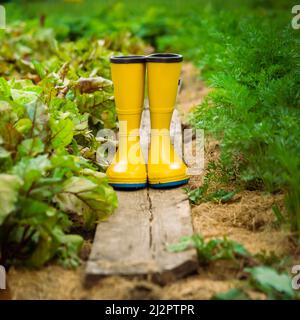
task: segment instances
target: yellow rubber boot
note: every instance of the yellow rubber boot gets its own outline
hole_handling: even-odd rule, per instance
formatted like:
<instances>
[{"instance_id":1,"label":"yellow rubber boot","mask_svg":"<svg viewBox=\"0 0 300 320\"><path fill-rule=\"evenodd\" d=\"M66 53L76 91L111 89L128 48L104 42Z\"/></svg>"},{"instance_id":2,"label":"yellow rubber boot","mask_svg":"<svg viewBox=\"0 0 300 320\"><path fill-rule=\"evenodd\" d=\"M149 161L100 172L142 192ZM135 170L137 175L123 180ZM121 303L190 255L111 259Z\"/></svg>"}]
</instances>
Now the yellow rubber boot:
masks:
<instances>
[{"instance_id":1,"label":"yellow rubber boot","mask_svg":"<svg viewBox=\"0 0 300 320\"><path fill-rule=\"evenodd\" d=\"M187 168L183 161L176 153L170 139L170 124L175 104L182 63L182 56L175 54L153 54L146 57L148 78L148 91L151 119L151 136L148 160L148 182L150 187L155 188L161 188L172 187L182 185L188 182Z\"/></svg>"},{"instance_id":2,"label":"yellow rubber boot","mask_svg":"<svg viewBox=\"0 0 300 320\"><path fill-rule=\"evenodd\" d=\"M136 189L145 187L147 182L147 177L145 161L141 149L139 137L139 131L144 99L145 75L145 56L120 56L111 58L111 62L112 80L114 84L114 92L116 107L119 123L119 146L117 151L111 164L107 170L107 174L110 184L114 187L120 189Z\"/></svg>"}]
</instances>

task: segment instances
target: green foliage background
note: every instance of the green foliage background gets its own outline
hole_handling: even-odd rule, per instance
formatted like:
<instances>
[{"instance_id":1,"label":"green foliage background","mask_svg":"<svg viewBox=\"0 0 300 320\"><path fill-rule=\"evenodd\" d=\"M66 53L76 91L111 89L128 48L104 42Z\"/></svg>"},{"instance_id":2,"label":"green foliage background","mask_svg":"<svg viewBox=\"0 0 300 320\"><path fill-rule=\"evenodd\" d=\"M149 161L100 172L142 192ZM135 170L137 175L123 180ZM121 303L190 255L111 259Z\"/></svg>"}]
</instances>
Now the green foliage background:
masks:
<instances>
[{"instance_id":1,"label":"green foliage background","mask_svg":"<svg viewBox=\"0 0 300 320\"><path fill-rule=\"evenodd\" d=\"M218 139L221 144L221 159L211 167L222 172L222 179L244 188L286 193L286 206L292 230L300 234L300 188L299 45L300 31L291 29L293 1L257 0L233 1L176 0L172 1L100 1L12 1L5 4L7 15L7 29L1 33L0 42L0 182L0 263L13 264L26 261L28 265L39 266L55 257L65 265L76 265L78 251L82 242L81 236L69 234L71 226L78 223L90 228L98 221L111 213L116 206L116 198L95 158L95 153L100 143L94 136L101 127L114 128L116 124L108 58L115 53L141 53L150 45L157 51L177 51L201 69L201 75L207 84L214 88L203 104L197 107L189 119L194 128L204 128L206 133Z\"/></svg>"}]
</instances>

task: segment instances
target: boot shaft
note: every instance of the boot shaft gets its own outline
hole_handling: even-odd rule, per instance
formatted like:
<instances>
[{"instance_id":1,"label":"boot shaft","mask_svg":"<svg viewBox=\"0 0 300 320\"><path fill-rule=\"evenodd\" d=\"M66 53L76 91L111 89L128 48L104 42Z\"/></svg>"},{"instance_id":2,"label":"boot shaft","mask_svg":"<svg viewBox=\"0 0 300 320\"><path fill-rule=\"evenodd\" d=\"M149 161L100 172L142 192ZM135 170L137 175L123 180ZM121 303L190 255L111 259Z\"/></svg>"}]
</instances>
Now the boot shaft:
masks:
<instances>
[{"instance_id":1,"label":"boot shaft","mask_svg":"<svg viewBox=\"0 0 300 320\"><path fill-rule=\"evenodd\" d=\"M131 131L139 129L144 100L145 80L145 56L120 56L120 57L111 57L111 67L112 79L114 86L114 92L116 108L119 122L126 122L126 124L122 126L123 129L126 125L126 133L130 133Z\"/></svg>"},{"instance_id":2,"label":"boot shaft","mask_svg":"<svg viewBox=\"0 0 300 320\"><path fill-rule=\"evenodd\" d=\"M151 129L169 129L173 111L176 100L177 93L181 70L182 60L182 56L175 54L153 54L146 58L147 63L148 85L148 93L151 116Z\"/></svg>"}]
</instances>

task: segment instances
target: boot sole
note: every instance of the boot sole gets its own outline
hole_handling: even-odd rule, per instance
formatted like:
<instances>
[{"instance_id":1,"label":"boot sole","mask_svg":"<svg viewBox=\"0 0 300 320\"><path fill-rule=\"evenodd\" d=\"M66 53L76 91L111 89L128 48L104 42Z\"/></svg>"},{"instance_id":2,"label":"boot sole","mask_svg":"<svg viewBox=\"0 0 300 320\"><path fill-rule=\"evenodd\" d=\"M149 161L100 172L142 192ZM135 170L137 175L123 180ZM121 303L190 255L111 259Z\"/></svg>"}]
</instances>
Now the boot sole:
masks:
<instances>
[{"instance_id":1,"label":"boot sole","mask_svg":"<svg viewBox=\"0 0 300 320\"><path fill-rule=\"evenodd\" d=\"M134 190L141 189L147 187L147 183L136 183L132 184L120 183L110 183L111 186L116 189L123 190Z\"/></svg>"},{"instance_id":2,"label":"boot sole","mask_svg":"<svg viewBox=\"0 0 300 320\"><path fill-rule=\"evenodd\" d=\"M189 179L183 179L185 180L176 181L172 182L160 183L151 184L151 183L148 184L150 188L158 189L169 188L180 186L185 184L188 183Z\"/></svg>"}]
</instances>

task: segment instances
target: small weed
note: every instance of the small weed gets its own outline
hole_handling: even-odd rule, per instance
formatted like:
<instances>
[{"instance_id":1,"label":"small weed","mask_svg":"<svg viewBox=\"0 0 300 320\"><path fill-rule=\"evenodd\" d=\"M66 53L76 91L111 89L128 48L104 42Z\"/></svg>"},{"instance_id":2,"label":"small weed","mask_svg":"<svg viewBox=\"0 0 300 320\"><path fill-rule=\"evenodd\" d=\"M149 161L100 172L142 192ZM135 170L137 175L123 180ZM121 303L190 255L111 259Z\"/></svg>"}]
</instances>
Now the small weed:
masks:
<instances>
[{"instance_id":1,"label":"small weed","mask_svg":"<svg viewBox=\"0 0 300 320\"><path fill-rule=\"evenodd\" d=\"M208 186L209 185L205 184L204 185L195 189L190 189L186 188L184 189L186 192L191 203L196 205L201 203L202 202L206 202L210 201L218 203L226 203L231 201L236 193L236 191L229 191L222 189L217 190L213 192L208 192Z\"/></svg>"},{"instance_id":2,"label":"small weed","mask_svg":"<svg viewBox=\"0 0 300 320\"><path fill-rule=\"evenodd\" d=\"M169 245L168 250L171 252L180 252L192 247L196 248L198 255L199 261L205 264L214 261L223 259L234 260L238 258L246 258L250 256L250 254L244 247L244 246L234 241L230 240L225 237L222 239L213 239L205 241L202 235L197 234L190 236L184 237L176 244Z\"/></svg>"}]
</instances>

